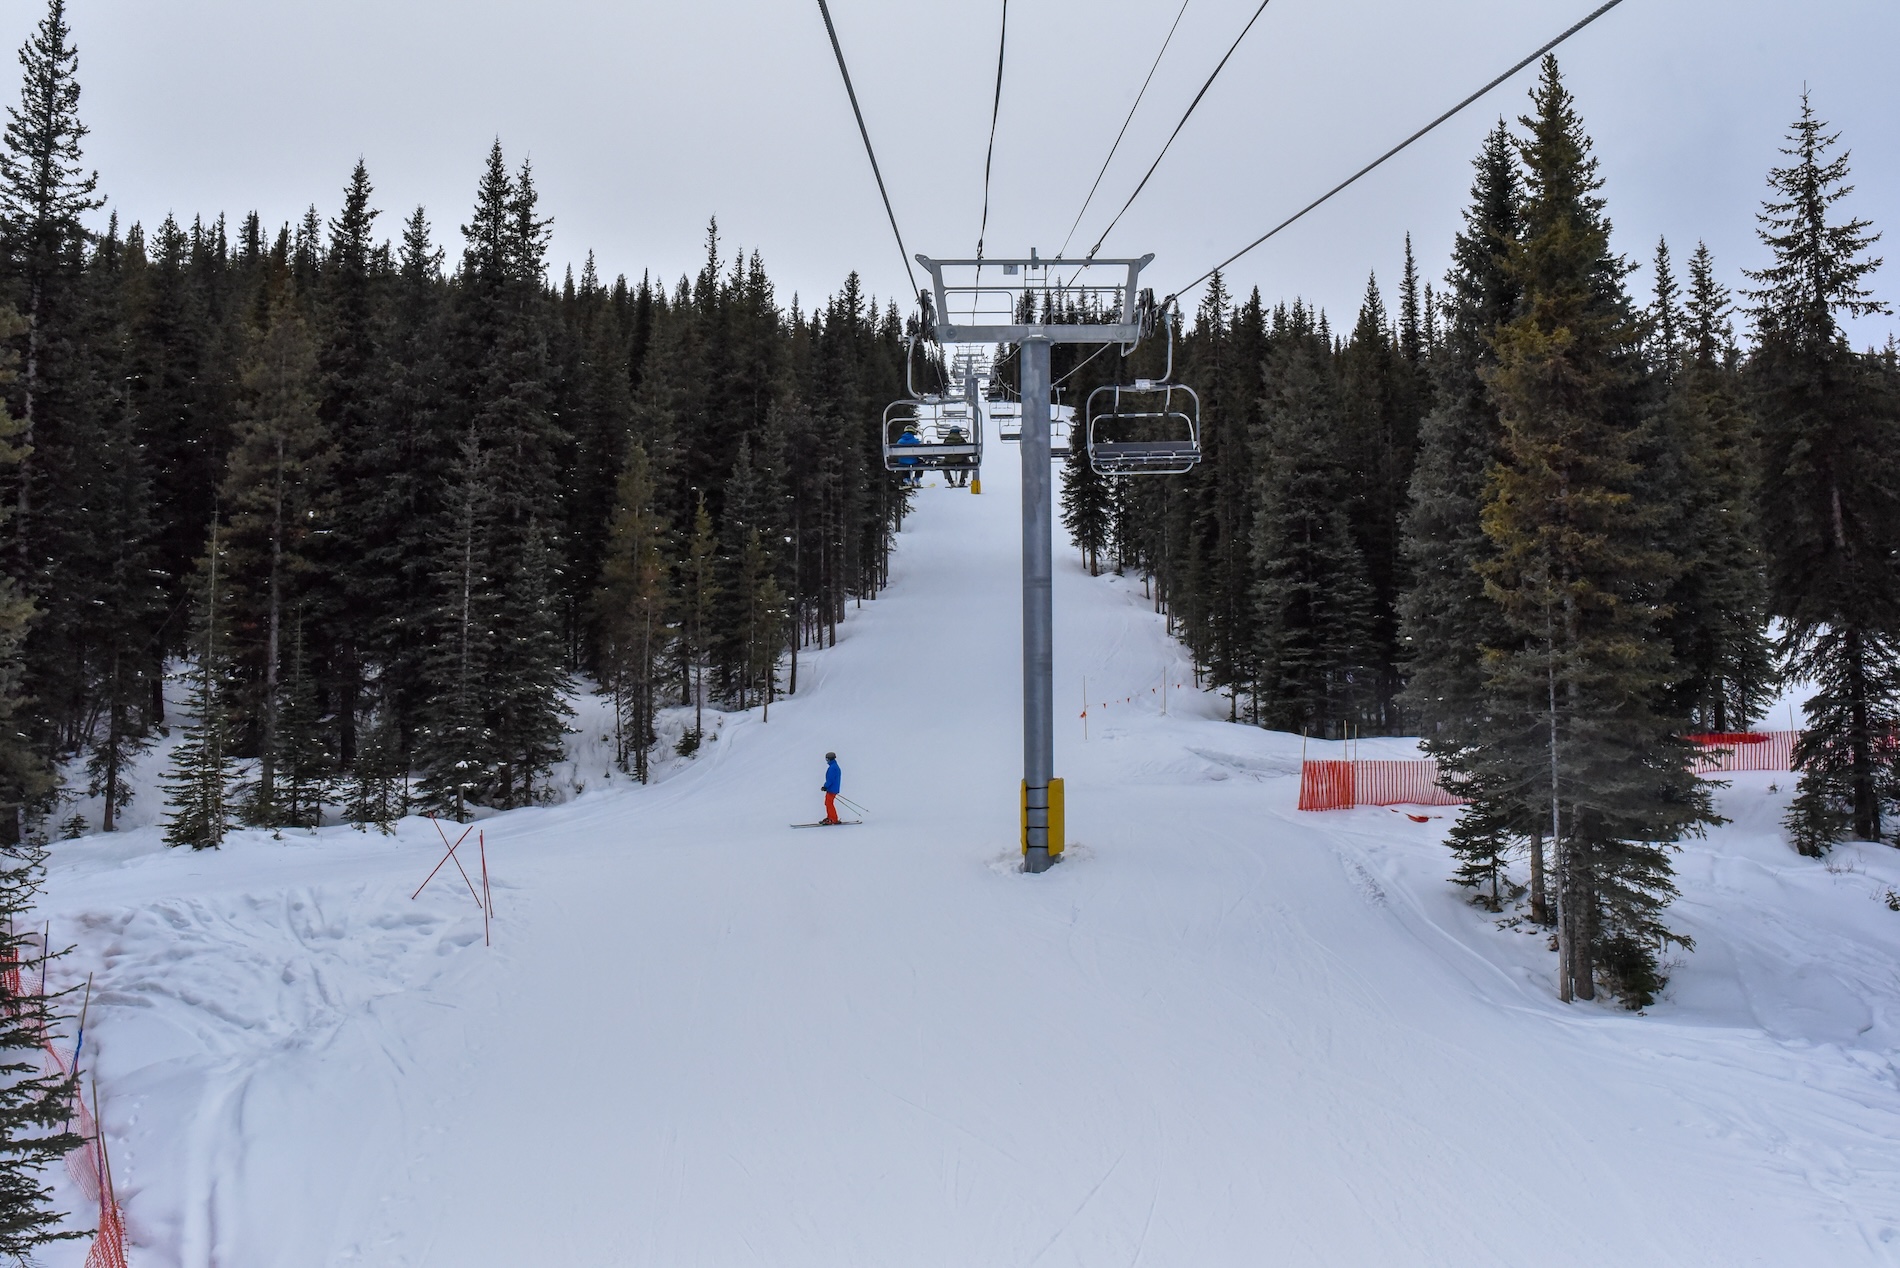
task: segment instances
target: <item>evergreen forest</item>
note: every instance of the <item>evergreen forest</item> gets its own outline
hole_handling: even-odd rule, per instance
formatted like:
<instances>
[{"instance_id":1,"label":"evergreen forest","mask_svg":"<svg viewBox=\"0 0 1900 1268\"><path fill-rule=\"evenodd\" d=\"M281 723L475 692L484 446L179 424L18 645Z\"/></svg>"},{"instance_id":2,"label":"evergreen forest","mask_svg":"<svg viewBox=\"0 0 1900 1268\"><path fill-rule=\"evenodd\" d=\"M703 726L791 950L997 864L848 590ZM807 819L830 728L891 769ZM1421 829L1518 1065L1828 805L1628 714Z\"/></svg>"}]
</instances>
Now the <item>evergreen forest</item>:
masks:
<instances>
[{"instance_id":1,"label":"evergreen forest","mask_svg":"<svg viewBox=\"0 0 1900 1268\"><path fill-rule=\"evenodd\" d=\"M295 223L267 225L254 213L128 223L112 213L85 156L78 59L60 0L22 49L23 85L0 142L0 399L0 837L15 845L116 824L132 766L165 728L183 728L166 776L171 843L212 848L235 826L385 825L418 808L453 818L542 799L579 688L612 697L619 761L646 779L662 708L749 707L797 690L799 649L833 641L849 606L878 596L911 491L882 467L878 421L916 355L911 304L867 295L853 273L822 303L779 296L763 261L708 230L698 272L671 280L555 265L533 170L494 143L463 210L385 209L363 162ZM1177 480L1098 477L1078 447L1063 474L1063 515L1090 566L1138 573L1233 722L1332 737L1417 734L1471 807L1454 833L1459 881L1494 909L1506 899L1508 858L1529 858L1531 910L1559 942L1566 994L1654 995L1673 844L1714 820L1706 785L1687 775L1688 735L1748 730L1789 677L1813 683L1790 835L1803 852L1894 835L1900 790L1900 371L1895 348L1853 349L1843 322L1874 311L1875 229L1843 212L1852 181L1843 142L1802 99L1759 212L1761 254L1734 293L1706 248L1657 243L1639 268L1615 248L1592 142L1554 59L1547 59L1521 118L1500 121L1479 151L1449 274L1422 278L1410 250L1391 290L1372 277L1349 325L1300 300L1233 294L1219 273L1182 308L1175 374L1200 392L1204 460ZM1062 400L1160 369L1161 340L1132 352L1057 350ZM1051 322L1087 316L1057 291L1024 297ZM103 823L62 820L72 793L101 798ZM1014 391L1004 347L993 391Z\"/></svg>"}]
</instances>

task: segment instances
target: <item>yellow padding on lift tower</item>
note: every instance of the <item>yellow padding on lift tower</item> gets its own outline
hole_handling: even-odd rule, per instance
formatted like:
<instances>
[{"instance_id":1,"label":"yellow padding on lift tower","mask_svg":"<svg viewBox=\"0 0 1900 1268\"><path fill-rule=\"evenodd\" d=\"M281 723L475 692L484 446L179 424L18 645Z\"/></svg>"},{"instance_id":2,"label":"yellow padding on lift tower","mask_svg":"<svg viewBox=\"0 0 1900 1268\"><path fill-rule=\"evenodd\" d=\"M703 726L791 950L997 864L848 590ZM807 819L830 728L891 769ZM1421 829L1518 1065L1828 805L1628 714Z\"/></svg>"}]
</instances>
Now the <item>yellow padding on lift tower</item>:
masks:
<instances>
[{"instance_id":1,"label":"yellow padding on lift tower","mask_svg":"<svg viewBox=\"0 0 1900 1268\"><path fill-rule=\"evenodd\" d=\"M1063 781L1059 776L1051 779L1048 792L1049 798L1049 853L1052 860L1062 854L1066 840L1065 831L1065 799ZM1027 854L1027 833L1028 827L1027 782L1021 781L1019 793L1020 823L1020 837L1023 853Z\"/></svg>"},{"instance_id":2,"label":"yellow padding on lift tower","mask_svg":"<svg viewBox=\"0 0 1900 1268\"><path fill-rule=\"evenodd\" d=\"M981 485L980 476L973 476L970 487L973 495L981 493Z\"/></svg>"}]
</instances>

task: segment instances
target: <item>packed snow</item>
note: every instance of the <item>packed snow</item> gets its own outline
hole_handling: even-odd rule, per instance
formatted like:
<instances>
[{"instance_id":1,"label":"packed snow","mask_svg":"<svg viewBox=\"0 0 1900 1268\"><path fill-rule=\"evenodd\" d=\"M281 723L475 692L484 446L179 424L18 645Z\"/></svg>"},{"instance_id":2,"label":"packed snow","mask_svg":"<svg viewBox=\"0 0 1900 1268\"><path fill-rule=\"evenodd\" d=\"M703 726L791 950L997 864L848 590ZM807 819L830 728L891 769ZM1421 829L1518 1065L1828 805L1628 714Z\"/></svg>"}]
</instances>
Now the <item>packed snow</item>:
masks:
<instances>
[{"instance_id":1,"label":"packed snow","mask_svg":"<svg viewBox=\"0 0 1900 1268\"><path fill-rule=\"evenodd\" d=\"M1225 701L1200 691L1135 576L1090 578L1067 549L1056 575L1058 766L1068 790L1069 857L1039 878L1016 870L1020 738L1018 453L992 437L981 493L925 487L904 527L888 592L851 610L835 648L801 654L798 696L721 720L714 739L645 788L612 771L601 704L583 699L557 803L480 822L494 898L493 945L470 887L452 864L410 897L444 852L435 824L410 818L396 832L240 833L220 852L168 851L159 840L155 750L126 832L57 843L46 904L64 986L95 978L86 1045L138 1266L876 1265L1844 1265L1900 1263L1900 853L1848 845L1824 862L1798 858L1781 839L1788 776L1737 775L1719 801L1731 823L1682 849L1673 922L1696 946L1672 955L1673 985L1648 1013L1555 1002L1546 933L1470 906L1441 843L1453 811L1296 811L1301 738L1227 724ZM831 748L865 826L808 831ZM79 1264L83 1242L46 1252L47 1265ZM1408 754L1404 741L1366 741L1364 756ZM457 854L480 886L478 838ZM94 1213L62 1186L77 1225Z\"/></svg>"}]
</instances>

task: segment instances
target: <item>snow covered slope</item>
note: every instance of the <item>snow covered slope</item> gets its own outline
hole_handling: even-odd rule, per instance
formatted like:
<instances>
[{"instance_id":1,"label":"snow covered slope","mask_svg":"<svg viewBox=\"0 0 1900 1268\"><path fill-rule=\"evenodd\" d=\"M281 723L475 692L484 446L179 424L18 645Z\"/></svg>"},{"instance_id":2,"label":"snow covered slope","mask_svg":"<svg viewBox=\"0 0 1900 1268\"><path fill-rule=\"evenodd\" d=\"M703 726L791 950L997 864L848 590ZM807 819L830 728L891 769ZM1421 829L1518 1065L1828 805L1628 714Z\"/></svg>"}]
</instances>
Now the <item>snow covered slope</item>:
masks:
<instances>
[{"instance_id":1,"label":"snow covered slope","mask_svg":"<svg viewBox=\"0 0 1900 1268\"><path fill-rule=\"evenodd\" d=\"M483 947L480 912L452 869L409 899L441 852L433 825L411 819L393 840L337 828L278 840L249 832L216 855L167 853L152 829L60 845L48 904L56 939L79 944L61 972L98 975L92 1029L107 1126L139 1266L902 1265L1847 1265L1900 1263L1900 917L1881 898L1900 878L1893 851L1850 847L1829 868L1781 845L1774 776L1740 776L1721 803L1735 823L1683 852L1677 924L1696 939L1666 1000L1644 1016L1554 1002L1541 938L1469 907L1445 880L1444 820L1370 809L1319 816L1295 811L1300 739L1224 724L1221 701L1172 685L1189 677L1136 580L1087 577L1067 550L1057 568L1058 769L1068 782L1070 859L1041 878L1014 872L1020 746L1016 451L994 444L981 495L927 487L904 531L891 590L851 614L837 647L802 660L799 697L738 717L674 778L645 789L602 779L569 803L484 821L497 913L494 947ZM836 749L866 826L813 832L826 749Z\"/></svg>"}]
</instances>

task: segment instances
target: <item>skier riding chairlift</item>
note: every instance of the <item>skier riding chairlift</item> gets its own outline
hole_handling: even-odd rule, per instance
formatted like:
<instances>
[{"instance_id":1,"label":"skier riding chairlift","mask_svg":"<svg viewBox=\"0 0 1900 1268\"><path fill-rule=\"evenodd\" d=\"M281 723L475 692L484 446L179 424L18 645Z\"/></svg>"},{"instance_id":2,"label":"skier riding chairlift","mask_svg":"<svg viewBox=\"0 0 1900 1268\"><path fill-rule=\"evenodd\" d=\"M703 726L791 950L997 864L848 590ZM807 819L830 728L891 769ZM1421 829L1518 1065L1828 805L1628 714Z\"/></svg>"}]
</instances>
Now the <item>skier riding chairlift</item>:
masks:
<instances>
[{"instance_id":1,"label":"skier riding chairlift","mask_svg":"<svg viewBox=\"0 0 1900 1268\"><path fill-rule=\"evenodd\" d=\"M946 487L958 488L967 487L970 475L968 467L946 469ZM969 443L967 434L961 424L951 423L945 435L943 443L950 445L964 445Z\"/></svg>"},{"instance_id":2,"label":"skier riding chairlift","mask_svg":"<svg viewBox=\"0 0 1900 1268\"><path fill-rule=\"evenodd\" d=\"M904 468L905 484L909 487L920 487L923 473L916 457L905 456L898 460L900 466ZM901 447L908 446L921 446L923 443L916 423L911 423L906 425L896 444Z\"/></svg>"}]
</instances>

